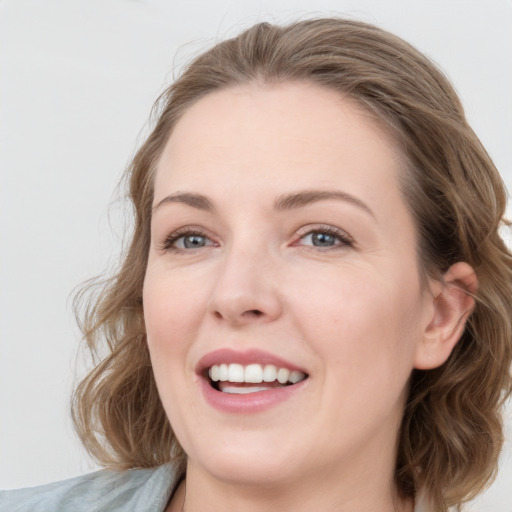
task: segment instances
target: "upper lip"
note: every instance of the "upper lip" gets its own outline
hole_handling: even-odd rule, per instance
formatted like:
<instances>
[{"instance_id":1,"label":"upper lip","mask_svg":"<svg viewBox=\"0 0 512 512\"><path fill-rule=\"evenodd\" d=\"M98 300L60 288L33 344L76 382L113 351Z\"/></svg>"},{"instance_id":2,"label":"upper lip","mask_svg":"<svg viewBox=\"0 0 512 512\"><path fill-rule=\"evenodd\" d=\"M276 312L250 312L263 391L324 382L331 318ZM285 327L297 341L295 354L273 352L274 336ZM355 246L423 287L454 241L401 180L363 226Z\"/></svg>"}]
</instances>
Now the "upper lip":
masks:
<instances>
[{"instance_id":1,"label":"upper lip","mask_svg":"<svg viewBox=\"0 0 512 512\"><path fill-rule=\"evenodd\" d=\"M239 351L228 348L223 348L205 354L198 362L196 366L196 373L202 374L211 367L216 364L230 364L235 363L243 365L255 364L259 364L263 365L270 364L280 368L286 368L290 370L297 370L307 374L305 370L293 363L271 353L257 349L252 349L243 351Z\"/></svg>"}]
</instances>

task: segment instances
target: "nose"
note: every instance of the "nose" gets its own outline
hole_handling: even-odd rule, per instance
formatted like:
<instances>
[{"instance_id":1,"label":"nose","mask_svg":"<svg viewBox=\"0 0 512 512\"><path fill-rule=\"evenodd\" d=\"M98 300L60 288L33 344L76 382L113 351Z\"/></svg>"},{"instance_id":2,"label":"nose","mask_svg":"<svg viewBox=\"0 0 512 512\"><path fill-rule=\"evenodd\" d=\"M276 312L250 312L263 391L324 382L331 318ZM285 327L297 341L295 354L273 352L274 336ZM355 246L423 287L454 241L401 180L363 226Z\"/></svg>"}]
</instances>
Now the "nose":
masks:
<instances>
[{"instance_id":1,"label":"nose","mask_svg":"<svg viewBox=\"0 0 512 512\"><path fill-rule=\"evenodd\" d=\"M256 322L265 323L276 320L282 314L282 302L279 292L279 283L277 266L270 255L265 257L258 251L232 251L219 264L218 275L213 288L208 305L210 313L218 320L226 322L232 326L239 327Z\"/></svg>"}]
</instances>

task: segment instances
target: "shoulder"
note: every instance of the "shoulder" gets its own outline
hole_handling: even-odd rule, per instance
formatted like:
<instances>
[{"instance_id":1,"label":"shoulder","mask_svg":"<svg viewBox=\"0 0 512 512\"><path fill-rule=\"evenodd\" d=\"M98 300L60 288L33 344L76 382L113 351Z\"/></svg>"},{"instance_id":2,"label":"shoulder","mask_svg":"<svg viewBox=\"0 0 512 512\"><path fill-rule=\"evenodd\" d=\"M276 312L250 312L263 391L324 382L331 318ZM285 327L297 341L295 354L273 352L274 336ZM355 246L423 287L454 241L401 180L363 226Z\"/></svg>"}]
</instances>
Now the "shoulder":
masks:
<instances>
[{"instance_id":1,"label":"shoulder","mask_svg":"<svg viewBox=\"0 0 512 512\"><path fill-rule=\"evenodd\" d=\"M31 488L0 492L0 512L86 512L159 512L164 510L178 475L172 465L168 464L156 468L136 470L118 471L103 470L71 479Z\"/></svg>"}]
</instances>

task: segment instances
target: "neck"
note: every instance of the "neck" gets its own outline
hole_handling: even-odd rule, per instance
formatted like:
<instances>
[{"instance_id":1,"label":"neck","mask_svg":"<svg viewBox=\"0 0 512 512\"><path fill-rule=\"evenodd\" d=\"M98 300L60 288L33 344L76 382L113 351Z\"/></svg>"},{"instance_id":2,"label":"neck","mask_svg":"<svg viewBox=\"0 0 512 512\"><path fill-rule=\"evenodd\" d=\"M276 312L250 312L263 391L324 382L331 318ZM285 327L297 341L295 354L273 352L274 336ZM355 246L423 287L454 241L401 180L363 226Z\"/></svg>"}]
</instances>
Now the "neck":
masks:
<instances>
[{"instance_id":1,"label":"neck","mask_svg":"<svg viewBox=\"0 0 512 512\"><path fill-rule=\"evenodd\" d=\"M308 512L312 510L321 510L327 512L359 512L363 510L370 512L413 512L413 501L400 499L393 490L392 483L376 479L375 472L369 471L364 479L358 478L358 486L351 482L335 479L328 473L287 485L283 483L268 485L233 484L215 478L190 463L187 468L187 476L176 492L167 512L200 512L206 510L210 512L237 512L241 510L245 512L260 512L277 509L283 512Z\"/></svg>"},{"instance_id":2,"label":"neck","mask_svg":"<svg viewBox=\"0 0 512 512\"><path fill-rule=\"evenodd\" d=\"M254 454L250 457L226 458L217 465L212 463L212 456L201 461L190 457L187 462L186 481L182 496L184 507L177 508L176 512L240 512L266 512L273 509L282 512L309 512L314 509L328 512L413 512L413 501L401 499L396 491L394 472L396 457L396 437L399 426L399 414L390 420L390 425L381 424L380 428L362 432L352 446L332 443L319 443L318 449L299 459L289 452L285 458L276 453L276 460L258 459ZM332 451L339 454L338 458L332 456Z\"/></svg>"}]
</instances>

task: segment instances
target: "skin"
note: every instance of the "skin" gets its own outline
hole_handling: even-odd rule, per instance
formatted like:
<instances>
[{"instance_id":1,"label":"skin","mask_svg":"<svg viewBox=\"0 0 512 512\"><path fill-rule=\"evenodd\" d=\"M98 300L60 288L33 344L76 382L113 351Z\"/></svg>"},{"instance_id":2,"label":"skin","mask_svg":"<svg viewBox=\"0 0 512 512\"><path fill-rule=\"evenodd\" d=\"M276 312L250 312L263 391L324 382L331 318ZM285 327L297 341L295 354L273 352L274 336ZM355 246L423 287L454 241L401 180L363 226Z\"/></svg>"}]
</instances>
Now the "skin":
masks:
<instances>
[{"instance_id":1,"label":"skin","mask_svg":"<svg viewBox=\"0 0 512 512\"><path fill-rule=\"evenodd\" d=\"M167 510L205 511L311 511L412 511L413 503L395 497L393 478L397 436L412 368L432 368L443 363L459 338L473 301L464 291L476 289L474 273L466 263L454 264L441 281L430 280L426 288L420 284L416 229L398 183L403 159L390 136L351 100L307 82L275 85L244 85L209 94L189 109L174 128L157 167L151 244L143 297L149 349L162 402L175 432L188 457L186 487L181 487ZM195 369L201 357L218 348L261 349L281 357L308 371L308 378L300 391L284 402L258 413L235 414L218 411L205 401ZM326 198L278 211L274 205L283 195L312 190L341 191L346 197ZM211 212L182 201L162 200L177 192L206 195L212 207ZM336 230L326 248L313 245L313 237L327 228ZM185 233L199 233L199 248L183 248Z\"/></svg>"}]
</instances>

